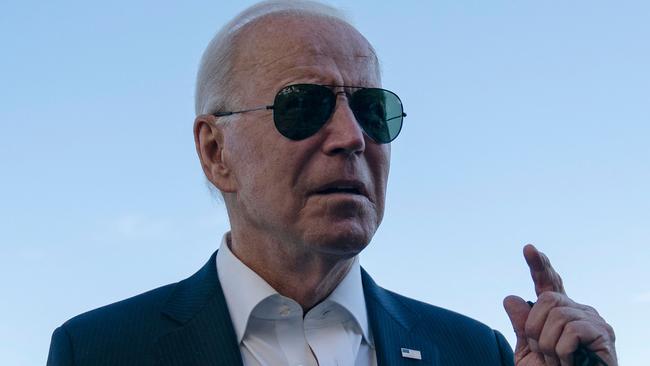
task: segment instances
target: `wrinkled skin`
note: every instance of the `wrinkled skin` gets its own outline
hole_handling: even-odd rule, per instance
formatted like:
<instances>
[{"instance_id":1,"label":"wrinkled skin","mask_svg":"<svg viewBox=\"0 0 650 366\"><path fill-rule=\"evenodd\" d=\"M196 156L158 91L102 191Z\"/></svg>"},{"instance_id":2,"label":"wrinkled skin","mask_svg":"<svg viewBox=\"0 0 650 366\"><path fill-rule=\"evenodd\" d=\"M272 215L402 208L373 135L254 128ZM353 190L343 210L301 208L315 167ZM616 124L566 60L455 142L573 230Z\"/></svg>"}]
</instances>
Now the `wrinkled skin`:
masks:
<instances>
[{"instance_id":1,"label":"wrinkled skin","mask_svg":"<svg viewBox=\"0 0 650 366\"><path fill-rule=\"evenodd\" d=\"M508 296L504 301L504 306L513 326L517 339L515 350L515 366L554 366L558 365L565 366L573 365L573 354L581 344L593 352L610 366L618 366L614 344L615 338L613 329L592 307L574 302L566 295L561 278L551 265L547 257L530 244L524 248L524 256L529 267L538 298L533 307L517 296Z\"/></svg>"},{"instance_id":2,"label":"wrinkled skin","mask_svg":"<svg viewBox=\"0 0 650 366\"><path fill-rule=\"evenodd\" d=\"M198 116L195 122L195 140L204 171L209 180L223 192L232 228L230 247L235 255L284 295L293 298L307 309L326 297L344 276L356 255L368 244L382 220L390 157L390 144L379 145L364 134L348 105L346 93L340 93L333 116L316 134L300 141L292 141L281 135L275 128L271 111L259 111L233 115L228 123L218 123L213 116ZM275 14L258 20L240 35L235 61L241 104L231 108L244 109L272 104L276 93L286 85L301 83L376 87L381 86L376 58L368 42L353 27L333 19ZM319 194L323 186L340 180L355 181L363 187L363 194ZM337 92L350 93L349 89L337 88Z\"/></svg>"}]
</instances>

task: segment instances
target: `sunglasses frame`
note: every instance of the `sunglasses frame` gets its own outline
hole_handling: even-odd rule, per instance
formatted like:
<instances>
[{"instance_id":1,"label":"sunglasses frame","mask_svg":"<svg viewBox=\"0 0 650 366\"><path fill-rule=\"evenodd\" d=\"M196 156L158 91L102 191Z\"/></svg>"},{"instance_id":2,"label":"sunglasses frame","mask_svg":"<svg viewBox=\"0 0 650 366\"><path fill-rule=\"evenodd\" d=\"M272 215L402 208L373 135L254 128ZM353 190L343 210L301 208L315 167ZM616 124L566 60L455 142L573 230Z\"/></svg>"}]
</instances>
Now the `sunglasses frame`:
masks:
<instances>
[{"instance_id":1,"label":"sunglasses frame","mask_svg":"<svg viewBox=\"0 0 650 366\"><path fill-rule=\"evenodd\" d=\"M314 134L322 128L332 116L336 107L336 96L343 94L350 97L360 90L379 90L394 95L399 103L401 111L401 115L400 115L387 119L386 122L393 119L399 118L401 119L399 129L391 139L387 141L378 141L367 132L362 123L360 123L355 114L355 118L365 134L378 144L391 143L399 134L403 126L403 118L408 115L403 110L403 105L399 96L395 93L389 90L381 88L341 85L335 85L308 83L298 83L285 86L279 90L274 98L274 103L281 92L288 88L302 85L319 86L329 88L360 89L348 94L344 91L340 91L336 92L330 89L335 98L333 109L327 118L314 133L299 139L294 139L287 136L278 129L278 123L275 119L275 114L274 117L274 125L280 134L289 139L296 141L308 138ZM240 110L216 112L211 115L218 117L231 116L229 115L265 110L275 110L275 104ZM348 99L348 106L351 108L349 97Z\"/></svg>"}]
</instances>

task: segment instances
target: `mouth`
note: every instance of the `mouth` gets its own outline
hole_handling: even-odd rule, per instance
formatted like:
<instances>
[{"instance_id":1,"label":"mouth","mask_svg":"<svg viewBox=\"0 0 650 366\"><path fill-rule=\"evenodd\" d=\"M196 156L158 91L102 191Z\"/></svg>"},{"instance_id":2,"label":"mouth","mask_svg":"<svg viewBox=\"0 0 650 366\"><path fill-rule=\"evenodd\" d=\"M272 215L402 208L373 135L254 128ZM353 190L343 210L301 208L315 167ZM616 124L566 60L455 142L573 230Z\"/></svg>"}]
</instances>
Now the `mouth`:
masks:
<instances>
[{"instance_id":1,"label":"mouth","mask_svg":"<svg viewBox=\"0 0 650 366\"><path fill-rule=\"evenodd\" d=\"M364 184L359 181L353 180L338 180L326 184L317 188L313 193L320 195L333 195L338 194L355 195L367 197L368 196L367 191Z\"/></svg>"}]
</instances>

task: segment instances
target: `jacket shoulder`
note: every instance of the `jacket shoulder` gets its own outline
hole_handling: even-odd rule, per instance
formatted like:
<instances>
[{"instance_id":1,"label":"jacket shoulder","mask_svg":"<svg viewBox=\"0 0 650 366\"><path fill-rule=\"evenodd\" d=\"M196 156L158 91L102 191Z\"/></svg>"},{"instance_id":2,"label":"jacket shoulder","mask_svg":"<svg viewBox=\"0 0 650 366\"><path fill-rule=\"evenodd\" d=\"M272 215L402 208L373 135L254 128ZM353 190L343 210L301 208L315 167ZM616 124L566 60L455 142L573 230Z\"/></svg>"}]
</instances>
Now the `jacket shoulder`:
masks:
<instances>
[{"instance_id":1,"label":"jacket shoulder","mask_svg":"<svg viewBox=\"0 0 650 366\"><path fill-rule=\"evenodd\" d=\"M136 325L151 318L154 313L160 314L160 310L177 284L173 283L143 293L117 302L94 309L78 315L65 322L63 326L70 331L82 331L87 328L102 327L103 324L112 327L120 325L127 328L129 324Z\"/></svg>"},{"instance_id":2,"label":"jacket shoulder","mask_svg":"<svg viewBox=\"0 0 650 366\"><path fill-rule=\"evenodd\" d=\"M145 365L153 363L151 357L155 339L162 334L173 329L173 322L163 317L161 311L166 301L176 287L176 283L163 286L146 292L78 315L68 320L60 327L53 334L48 365ZM56 362L56 360L70 359L70 363Z\"/></svg>"}]
</instances>

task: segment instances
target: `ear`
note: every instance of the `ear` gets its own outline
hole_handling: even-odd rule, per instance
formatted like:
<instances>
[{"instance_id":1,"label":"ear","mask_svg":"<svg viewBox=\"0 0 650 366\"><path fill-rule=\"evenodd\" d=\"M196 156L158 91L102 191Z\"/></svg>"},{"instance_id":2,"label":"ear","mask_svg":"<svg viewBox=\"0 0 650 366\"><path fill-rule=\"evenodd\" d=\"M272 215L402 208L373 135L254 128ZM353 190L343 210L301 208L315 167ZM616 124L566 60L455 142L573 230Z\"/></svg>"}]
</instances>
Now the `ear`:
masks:
<instances>
[{"instance_id":1,"label":"ear","mask_svg":"<svg viewBox=\"0 0 650 366\"><path fill-rule=\"evenodd\" d=\"M224 151L225 133L226 125L216 123L216 117L209 115L201 115L196 117L193 129L196 150L200 160L202 168L208 180L223 192L233 193L236 187L234 177L228 163L224 158Z\"/></svg>"}]
</instances>

